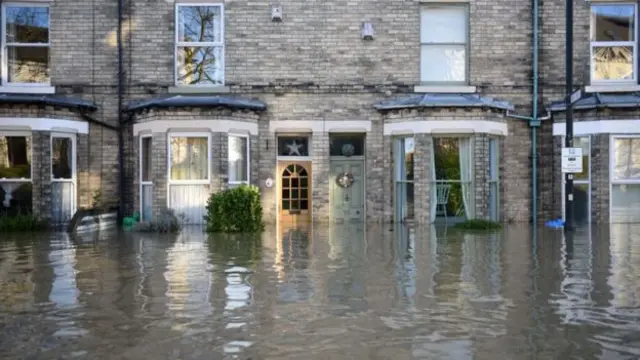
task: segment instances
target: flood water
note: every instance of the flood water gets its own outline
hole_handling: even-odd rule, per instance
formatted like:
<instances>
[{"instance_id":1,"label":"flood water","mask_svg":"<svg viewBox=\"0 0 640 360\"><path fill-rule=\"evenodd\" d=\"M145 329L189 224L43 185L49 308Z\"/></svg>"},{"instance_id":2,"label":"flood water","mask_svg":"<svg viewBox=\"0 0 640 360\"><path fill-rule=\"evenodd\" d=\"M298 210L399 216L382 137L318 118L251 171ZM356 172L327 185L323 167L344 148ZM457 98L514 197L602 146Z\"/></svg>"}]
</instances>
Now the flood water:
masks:
<instances>
[{"instance_id":1,"label":"flood water","mask_svg":"<svg viewBox=\"0 0 640 360\"><path fill-rule=\"evenodd\" d=\"M320 227L308 232L271 228L257 238L203 235L199 228L185 229L180 235L166 235L102 232L71 238L62 234L34 235L0 235L0 359L524 359L636 359L640 357L640 225L612 225L605 228L579 229L571 240L558 231L512 227L494 235L468 235L432 228L417 229L384 227Z\"/></svg>"}]
</instances>

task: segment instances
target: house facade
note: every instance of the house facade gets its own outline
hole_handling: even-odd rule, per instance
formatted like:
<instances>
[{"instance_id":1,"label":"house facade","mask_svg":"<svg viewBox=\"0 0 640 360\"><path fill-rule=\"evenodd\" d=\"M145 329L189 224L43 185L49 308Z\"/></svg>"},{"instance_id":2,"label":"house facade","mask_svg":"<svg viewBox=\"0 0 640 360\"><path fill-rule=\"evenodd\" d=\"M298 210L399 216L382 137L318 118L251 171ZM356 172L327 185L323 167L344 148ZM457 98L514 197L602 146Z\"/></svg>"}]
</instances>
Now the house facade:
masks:
<instances>
[{"instance_id":1,"label":"house facade","mask_svg":"<svg viewBox=\"0 0 640 360\"><path fill-rule=\"evenodd\" d=\"M201 223L209 193L246 183L259 186L267 222L448 222L474 218L521 222L531 221L534 204L540 221L562 215L562 175L559 170L564 118L564 0L539 3L538 70L533 70L533 2L527 1L377 1L356 4L340 1L256 3L248 1L39 1L2 3L2 83L0 91L0 194L13 213L23 208L55 221L69 219L78 208L122 204L124 213L140 212L143 220L154 219L167 207L183 215L188 223ZM637 111L637 9L635 3L576 3L574 39L576 86L587 86L575 110L576 143L585 148L587 171L576 179L576 211L595 221L640 221L633 198L640 175L640 143ZM532 190L533 161L537 161L537 191Z\"/></svg>"}]
</instances>

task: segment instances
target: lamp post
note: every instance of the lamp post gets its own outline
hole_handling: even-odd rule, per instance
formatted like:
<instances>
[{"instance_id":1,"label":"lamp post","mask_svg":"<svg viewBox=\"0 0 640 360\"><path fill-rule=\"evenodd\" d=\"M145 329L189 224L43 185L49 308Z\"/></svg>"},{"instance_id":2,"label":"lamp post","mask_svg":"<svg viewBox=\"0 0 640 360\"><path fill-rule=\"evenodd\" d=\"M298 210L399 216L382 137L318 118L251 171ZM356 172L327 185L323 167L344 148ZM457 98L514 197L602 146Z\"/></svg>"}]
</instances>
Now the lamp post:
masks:
<instances>
[{"instance_id":1,"label":"lamp post","mask_svg":"<svg viewBox=\"0 0 640 360\"><path fill-rule=\"evenodd\" d=\"M572 57L573 53L573 0L566 0L566 51L565 55L566 69L566 115L565 148L573 148L573 106L571 97L573 90L573 61ZM565 173L565 231L569 231L573 229L573 214L574 202L573 189L574 191L573 181L574 173Z\"/></svg>"}]
</instances>

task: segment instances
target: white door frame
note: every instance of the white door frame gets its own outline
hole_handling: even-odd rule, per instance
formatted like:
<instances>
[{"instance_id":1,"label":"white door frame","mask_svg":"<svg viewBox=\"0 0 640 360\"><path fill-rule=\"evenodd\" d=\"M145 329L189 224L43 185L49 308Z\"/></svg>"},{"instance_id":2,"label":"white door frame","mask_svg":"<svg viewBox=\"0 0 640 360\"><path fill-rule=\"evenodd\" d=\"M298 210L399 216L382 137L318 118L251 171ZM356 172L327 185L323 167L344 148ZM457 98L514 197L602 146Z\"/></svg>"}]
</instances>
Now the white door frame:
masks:
<instances>
[{"instance_id":1,"label":"white door frame","mask_svg":"<svg viewBox=\"0 0 640 360\"><path fill-rule=\"evenodd\" d=\"M143 139L149 138L153 142L152 138L152 134L144 134L139 136L139 162L138 166L139 174L139 187L140 221L148 221L151 219L144 219L143 198L143 189L144 185L149 185L153 186L153 181L152 174L149 174L151 181L143 181ZM151 155L148 159L151 160Z\"/></svg>"},{"instance_id":2,"label":"white door frame","mask_svg":"<svg viewBox=\"0 0 640 360\"><path fill-rule=\"evenodd\" d=\"M51 132L50 139L50 170L49 168L50 174L51 182L68 182L72 183L73 187L73 192L74 200L72 206L72 217L76 214L77 208L77 191L78 193L77 184L77 136L75 133L71 133ZM53 174L53 163L52 159L53 155L53 142L54 138L61 138L70 139L72 148L71 155L72 153L71 160L71 179L54 179Z\"/></svg>"}]
</instances>

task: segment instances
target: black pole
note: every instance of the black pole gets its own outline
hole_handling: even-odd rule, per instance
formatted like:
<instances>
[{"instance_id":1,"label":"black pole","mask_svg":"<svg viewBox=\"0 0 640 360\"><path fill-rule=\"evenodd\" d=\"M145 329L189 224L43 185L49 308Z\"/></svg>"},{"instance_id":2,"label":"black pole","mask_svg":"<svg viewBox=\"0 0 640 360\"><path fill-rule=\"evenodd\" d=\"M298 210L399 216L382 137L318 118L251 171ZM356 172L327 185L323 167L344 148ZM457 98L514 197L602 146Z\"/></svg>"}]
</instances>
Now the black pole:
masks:
<instances>
[{"instance_id":1,"label":"black pole","mask_svg":"<svg viewBox=\"0 0 640 360\"><path fill-rule=\"evenodd\" d=\"M565 147L569 148L573 147L573 109L571 101L571 97L573 90L573 63L572 59L573 51L573 0L566 0L566 60L566 124ZM573 174L571 173L565 173L565 224L564 229L569 231L573 229Z\"/></svg>"},{"instance_id":2,"label":"black pole","mask_svg":"<svg viewBox=\"0 0 640 360\"><path fill-rule=\"evenodd\" d=\"M124 149L123 104L124 82L124 68L122 38L123 12L124 0L118 0L118 16L117 39L118 65L118 102L117 106L118 116L118 151L119 173L119 195L118 218L118 224L121 225L124 217L125 207L124 208L125 196Z\"/></svg>"}]
</instances>

